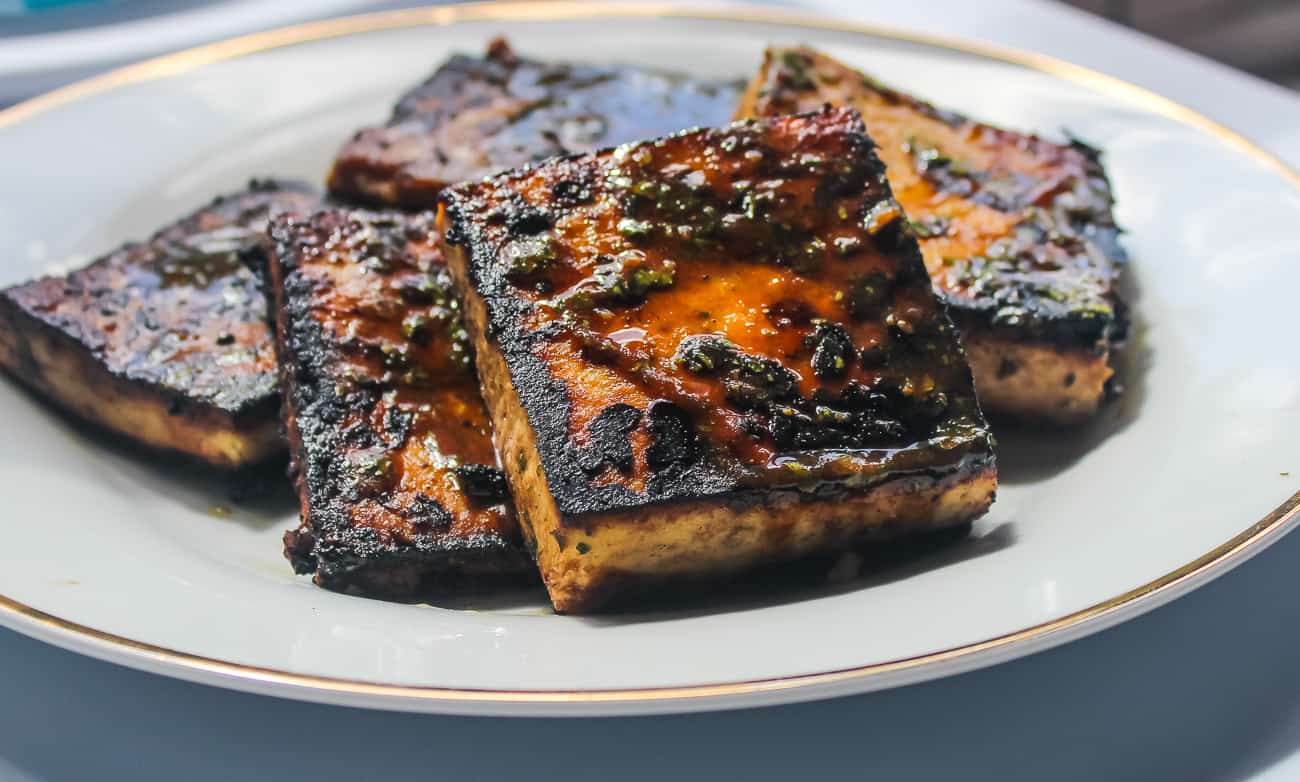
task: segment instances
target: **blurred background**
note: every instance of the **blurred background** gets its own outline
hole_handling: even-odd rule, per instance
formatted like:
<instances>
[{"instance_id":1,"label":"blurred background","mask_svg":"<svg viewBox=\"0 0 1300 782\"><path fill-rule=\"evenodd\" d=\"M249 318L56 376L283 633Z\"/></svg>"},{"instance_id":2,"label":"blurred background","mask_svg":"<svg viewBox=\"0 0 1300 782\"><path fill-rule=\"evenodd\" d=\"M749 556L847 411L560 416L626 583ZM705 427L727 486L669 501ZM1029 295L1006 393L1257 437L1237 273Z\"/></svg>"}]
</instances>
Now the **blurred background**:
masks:
<instances>
[{"instance_id":1,"label":"blurred background","mask_svg":"<svg viewBox=\"0 0 1300 782\"><path fill-rule=\"evenodd\" d=\"M433 0L0 0L0 105L5 105L112 66L217 39L316 18L392 8L430 4ZM1295 89L1300 89L1300 0L1070 0L1066 3ZM777 0L778 5L799 6L798 0ZM1049 4L1058 0L1024 0Z\"/></svg>"},{"instance_id":2,"label":"blurred background","mask_svg":"<svg viewBox=\"0 0 1300 782\"><path fill-rule=\"evenodd\" d=\"M1147 33L1203 55L1296 89L1300 91L1300 0L1072 0L1069 4Z\"/></svg>"}]
</instances>

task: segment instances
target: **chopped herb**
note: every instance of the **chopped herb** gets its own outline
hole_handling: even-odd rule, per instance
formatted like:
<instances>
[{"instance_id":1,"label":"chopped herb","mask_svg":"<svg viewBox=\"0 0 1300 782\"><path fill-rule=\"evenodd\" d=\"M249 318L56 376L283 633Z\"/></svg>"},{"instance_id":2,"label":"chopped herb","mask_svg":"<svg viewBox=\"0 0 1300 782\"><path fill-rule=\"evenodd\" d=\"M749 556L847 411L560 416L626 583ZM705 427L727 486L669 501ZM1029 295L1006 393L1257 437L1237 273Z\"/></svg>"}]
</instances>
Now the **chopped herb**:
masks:
<instances>
[{"instance_id":1,"label":"chopped herb","mask_svg":"<svg viewBox=\"0 0 1300 782\"><path fill-rule=\"evenodd\" d=\"M620 234L630 239L643 239L649 237L653 230L652 224L648 221L629 218L621 218L617 225L617 229Z\"/></svg>"},{"instance_id":2,"label":"chopped herb","mask_svg":"<svg viewBox=\"0 0 1300 782\"><path fill-rule=\"evenodd\" d=\"M814 373L819 379L834 379L844 376L852 359L856 352L850 336L842 325L822 322L817 325L812 339L814 350L811 362Z\"/></svg>"},{"instance_id":3,"label":"chopped herb","mask_svg":"<svg viewBox=\"0 0 1300 782\"><path fill-rule=\"evenodd\" d=\"M507 246L505 253L508 260L509 269L512 274L529 274L547 266L555 260L556 252L554 244L550 237L543 236L516 239Z\"/></svg>"}]
</instances>

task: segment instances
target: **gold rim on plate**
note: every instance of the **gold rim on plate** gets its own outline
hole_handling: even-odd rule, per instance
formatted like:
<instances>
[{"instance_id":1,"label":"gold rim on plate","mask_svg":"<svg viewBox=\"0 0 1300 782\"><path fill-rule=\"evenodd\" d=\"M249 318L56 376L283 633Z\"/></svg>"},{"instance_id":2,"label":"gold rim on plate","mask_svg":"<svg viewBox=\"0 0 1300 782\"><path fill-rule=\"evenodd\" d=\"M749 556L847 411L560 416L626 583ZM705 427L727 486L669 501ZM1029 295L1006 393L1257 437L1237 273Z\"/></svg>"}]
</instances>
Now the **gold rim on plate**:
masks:
<instances>
[{"instance_id":1,"label":"gold rim on plate","mask_svg":"<svg viewBox=\"0 0 1300 782\"><path fill-rule=\"evenodd\" d=\"M1051 621L989 639L933 653L853 668L785 677L716 684L673 687L579 691L490 690L393 685L304 674L235 663L152 645L72 622L0 595L0 617L5 625L52 642L88 641L90 648L115 661L166 666L182 677L252 689L258 684L284 686L277 694L341 693L418 702L522 704L559 703L609 703L705 699L756 694L856 682L927 666L974 666L980 656L1018 644L1036 651L1069 639L1064 631L1090 623L1099 629L1121 610L1143 601L1154 608L1157 596L1172 597L1210 573L1238 563L1280 537L1300 516L1299 491L1258 522L1195 560L1121 595ZM276 48L368 32L420 26L445 26L468 21L537 21L588 18L667 18L746 22L860 34L960 52L1044 72L1100 91L1134 98L1153 111L1206 132L1273 169L1299 189L1300 173L1244 136L1187 107L1147 89L1091 69L1035 53L943 36L855 23L802 12L744 6L699 10L653 3L603 4L581 0L574 2L486 2L385 12L308 23L234 38L165 55L68 85L0 111L0 127L9 126L73 101L128 85L192 71L205 65Z\"/></svg>"}]
</instances>

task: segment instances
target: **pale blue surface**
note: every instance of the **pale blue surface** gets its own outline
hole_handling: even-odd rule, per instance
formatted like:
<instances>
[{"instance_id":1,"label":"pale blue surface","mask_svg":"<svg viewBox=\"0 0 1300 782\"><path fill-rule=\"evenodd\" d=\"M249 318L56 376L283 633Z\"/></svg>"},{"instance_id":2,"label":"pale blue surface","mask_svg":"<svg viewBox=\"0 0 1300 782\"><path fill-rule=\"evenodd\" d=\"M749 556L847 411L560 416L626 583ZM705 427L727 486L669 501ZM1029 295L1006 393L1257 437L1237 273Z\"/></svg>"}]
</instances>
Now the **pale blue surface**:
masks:
<instances>
[{"instance_id":1,"label":"pale blue surface","mask_svg":"<svg viewBox=\"0 0 1300 782\"><path fill-rule=\"evenodd\" d=\"M563 778L567 780L770 779L1107 780L1300 780L1300 535L1290 535L1239 569L1164 608L1094 637L1002 666L900 690L790 707L675 717L546 721L433 717L368 712L282 701L182 683L83 658L0 629L0 780L294 780ZM1139 81L1229 122L1296 164L1300 162L1300 103L1281 91L1035 0L937 0L919 5L887 0L816 0L813 4L881 23L911 26L1038 49Z\"/></svg>"},{"instance_id":2,"label":"pale blue surface","mask_svg":"<svg viewBox=\"0 0 1300 782\"><path fill-rule=\"evenodd\" d=\"M1300 535L1291 535L1236 571L1171 605L1097 636L1002 666L909 688L819 703L717 714L618 719L532 720L415 716L310 705L192 685L91 660L0 630L0 668L4 673L0 712L0 779L118 779L157 780L308 779L321 780L512 779L620 780L691 779L785 780L820 778L975 780L1169 780L1299 778L1297 766L1275 766L1300 748Z\"/></svg>"}]
</instances>

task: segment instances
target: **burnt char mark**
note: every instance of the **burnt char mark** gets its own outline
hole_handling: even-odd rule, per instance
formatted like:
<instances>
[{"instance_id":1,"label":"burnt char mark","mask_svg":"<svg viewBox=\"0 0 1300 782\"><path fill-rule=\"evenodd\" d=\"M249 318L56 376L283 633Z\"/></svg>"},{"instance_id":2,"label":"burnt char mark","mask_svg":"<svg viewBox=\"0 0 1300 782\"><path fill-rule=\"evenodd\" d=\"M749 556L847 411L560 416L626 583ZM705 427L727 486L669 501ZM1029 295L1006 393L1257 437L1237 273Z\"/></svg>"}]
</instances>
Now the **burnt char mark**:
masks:
<instances>
[{"instance_id":1,"label":"burnt char mark","mask_svg":"<svg viewBox=\"0 0 1300 782\"><path fill-rule=\"evenodd\" d=\"M1098 150L1074 139L1065 145L981 123L900 92L809 48L769 49L762 71L749 88L752 103L743 109L754 116L774 116L816 108L828 102L857 108L885 158L893 188L920 242L937 289L961 328L994 332L1000 340L1045 341L1065 348L1090 347L1120 340L1126 328L1126 315L1114 286L1127 260L1113 215L1113 196Z\"/></svg>"},{"instance_id":2,"label":"burnt char mark","mask_svg":"<svg viewBox=\"0 0 1300 782\"><path fill-rule=\"evenodd\" d=\"M649 406L646 413L650 442L647 452L647 462L650 469L655 473L692 464L700 458L703 448L694 424L688 412L669 400L655 400Z\"/></svg>"},{"instance_id":3,"label":"burnt char mark","mask_svg":"<svg viewBox=\"0 0 1300 782\"><path fill-rule=\"evenodd\" d=\"M498 467L481 464L458 465L454 470L462 490L470 497L481 503L490 504L510 503L510 496L503 471Z\"/></svg>"},{"instance_id":4,"label":"burnt char mark","mask_svg":"<svg viewBox=\"0 0 1300 782\"><path fill-rule=\"evenodd\" d=\"M439 191L447 185L551 157L659 135L690 127L721 125L727 121L738 93L737 85L687 79L676 75L631 68L538 62L516 56L502 38L495 40L484 57L455 55L427 80L404 95L386 125L362 130L340 150L330 177L330 191L349 201L414 209L434 208ZM563 198L580 197L580 191L561 191Z\"/></svg>"},{"instance_id":5,"label":"burnt char mark","mask_svg":"<svg viewBox=\"0 0 1300 782\"><path fill-rule=\"evenodd\" d=\"M447 243L464 248L470 292L486 304L488 339L500 350L536 441L551 493L567 523L581 523L576 517L658 503L722 497L738 501L780 488L801 492L857 489L912 472L944 473L965 457L992 462L990 444L953 327L933 293L914 237L896 225L903 218L884 180L882 165L854 112L830 110L677 135L553 161L444 192ZM856 276L875 271L888 281L870 312L851 313L845 295ZM551 226L533 234L510 230L512 210L549 203ZM616 263L631 269L621 290L637 290L638 296L608 296L607 270ZM588 195L568 206L554 203L554 190L577 181ZM828 199L821 209L809 209L804 200Z\"/></svg>"},{"instance_id":6,"label":"burnt char mark","mask_svg":"<svg viewBox=\"0 0 1300 782\"><path fill-rule=\"evenodd\" d=\"M272 213L310 211L318 201L314 189L301 183L254 179L246 190L218 197L207 206L163 228L146 241L130 243L80 269L59 277L48 277L6 289L1 295L28 316L63 335L115 377L163 396L174 415L198 409L215 409L244 421L273 417L276 397L274 351L266 320L266 301L260 281L244 264L262 242L267 219Z\"/></svg>"},{"instance_id":7,"label":"burnt char mark","mask_svg":"<svg viewBox=\"0 0 1300 782\"><path fill-rule=\"evenodd\" d=\"M431 214L405 215L329 209L305 218L282 218L271 223L272 275L277 303L277 340L291 449L304 513L302 529L285 534L286 554L298 572L315 572L318 583L328 588L399 599L419 597L419 592L466 577L523 575L529 565L495 459L485 413L472 375L471 356L439 252Z\"/></svg>"},{"instance_id":8,"label":"burnt char mark","mask_svg":"<svg viewBox=\"0 0 1300 782\"><path fill-rule=\"evenodd\" d=\"M595 475L608 465L625 472L631 470L633 463L633 451L629 436L641 420L642 411L629 405L619 403L605 407L587 426L588 443L575 449L577 462L586 473Z\"/></svg>"}]
</instances>

